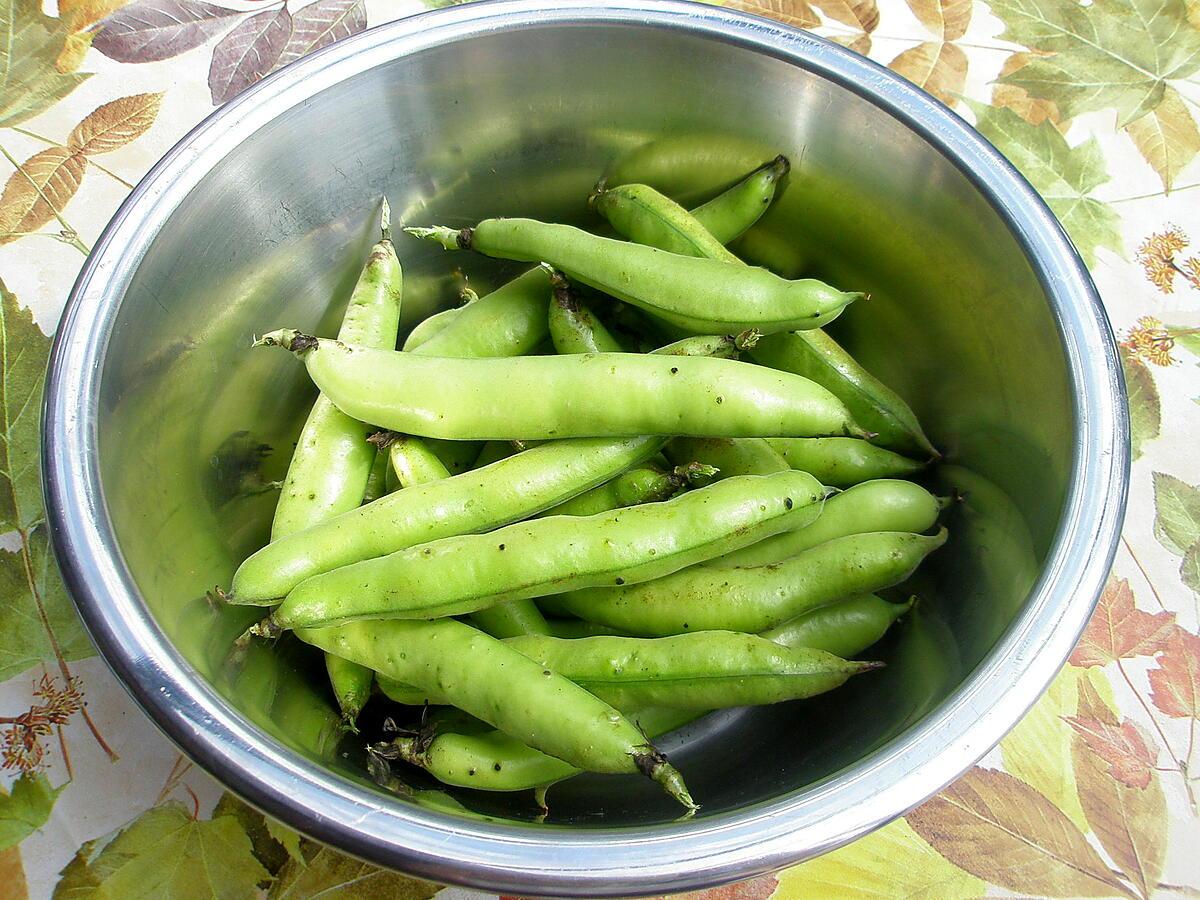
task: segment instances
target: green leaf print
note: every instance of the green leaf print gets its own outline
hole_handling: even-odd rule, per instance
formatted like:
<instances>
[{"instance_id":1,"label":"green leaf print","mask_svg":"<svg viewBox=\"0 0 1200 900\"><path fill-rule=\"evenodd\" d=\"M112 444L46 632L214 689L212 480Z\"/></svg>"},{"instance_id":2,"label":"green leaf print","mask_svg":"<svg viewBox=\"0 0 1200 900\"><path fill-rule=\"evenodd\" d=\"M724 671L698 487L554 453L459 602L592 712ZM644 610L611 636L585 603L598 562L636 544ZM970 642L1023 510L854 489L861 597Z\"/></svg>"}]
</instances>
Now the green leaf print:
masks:
<instances>
[{"instance_id":1,"label":"green leaf print","mask_svg":"<svg viewBox=\"0 0 1200 900\"><path fill-rule=\"evenodd\" d=\"M1041 194L1062 223L1088 265L1094 265L1098 248L1103 247L1121 255L1123 251L1118 215L1107 204L1090 196L1094 189L1109 180L1099 142L1093 137L1074 147L1070 146L1061 132L1048 121L1033 126L1009 108L996 108L977 103L969 103L977 116L976 128L1002 152L1030 181Z\"/></svg>"},{"instance_id":2,"label":"green leaf print","mask_svg":"<svg viewBox=\"0 0 1200 900\"><path fill-rule=\"evenodd\" d=\"M57 798L66 785L54 788L43 774L26 773L15 781L8 792L0 786L0 851L15 846L47 822Z\"/></svg>"},{"instance_id":3,"label":"green leaf print","mask_svg":"<svg viewBox=\"0 0 1200 900\"><path fill-rule=\"evenodd\" d=\"M43 15L41 0L0 0L0 126L16 125L37 114L64 97L87 78L87 74L63 73L55 66L71 33L70 26L63 20Z\"/></svg>"},{"instance_id":4,"label":"green leaf print","mask_svg":"<svg viewBox=\"0 0 1200 900\"><path fill-rule=\"evenodd\" d=\"M1200 68L1200 32L1188 26L1185 0L1099 0L1085 5L1071 0L991 0L991 11L1007 25L1002 37L1044 54L1001 80L1020 86L1034 96L1055 101L1065 118L1100 109L1116 109L1120 128L1128 125L1163 103L1168 81L1186 78Z\"/></svg>"}]
</instances>

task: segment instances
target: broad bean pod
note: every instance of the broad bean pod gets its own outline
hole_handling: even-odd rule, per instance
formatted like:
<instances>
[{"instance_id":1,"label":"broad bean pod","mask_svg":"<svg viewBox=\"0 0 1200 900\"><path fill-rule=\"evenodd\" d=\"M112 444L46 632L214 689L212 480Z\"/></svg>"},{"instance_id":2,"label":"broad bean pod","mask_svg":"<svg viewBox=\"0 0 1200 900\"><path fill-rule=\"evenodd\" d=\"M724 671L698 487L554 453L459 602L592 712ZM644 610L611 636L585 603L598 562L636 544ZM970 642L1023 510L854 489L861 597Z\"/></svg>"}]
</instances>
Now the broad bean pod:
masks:
<instances>
[{"instance_id":1,"label":"broad bean pod","mask_svg":"<svg viewBox=\"0 0 1200 900\"><path fill-rule=\"evenodd\" d=\"M601 585L629 585L663 576L813 520L819 513L825 489L807 474L790 470L767 476L743 476L680 495L672 500L583 517L557 516L513 524L486 534L450 537L344 567L304 581L292 590L259 631L272 634L281 629L326 625L371 618L427 618L465 614L503 602Z\"/></svg>"},{"instance_id":2,"label":"broad bean pod","mask_svg":"<svg viewBox=\"0 0 1200 900\"><path fill-rule=\"evenodd\" d=\"M761 633L760 637L788 647L818 647L837 657L852 657L881 639L893 623L910 611L915 604L915 597L903 603L890 602L871 593L848 598L808 612Z\"/></svg>"},{"instance_id":3,"label":"broad bean pod","mask_svg":"<svg viewBox=\"0 0 1200 900\"><path fill-rule=\"evenodd\" d=\"M823 543L777 564L747 568L695 566L646 583L578 590L563 595L567 608L579 618L619 628L640 636L665 636L693 631L720 630L759 632L771 628L808 610L851 595L879 590L899 583L909 577L923 559L946 541L947 533L944 528L934 536L889 532L850 535Z\"/></svg>"},{"instance_id":4,"label":"broad bean pod","mask_svg":"<svg viewBox=\"0 0 1200 900\"><path fill-rule=\"evenodd\" d=\"M703 228L688 227L695 221L687 210L653 188L642 184L627 184L608 188L602 180L589 198L589 204L607 220L619 234L630 240L674 253L738 263L737 257L727 250L719 240Z\"/></svg>"},{"instance_id":5,"label":"broad bean pod","mask_svg":"<svg viewBox=\"0 0 1200 900\"><path fill-rule=\"evenodd\" d=\"M808 526L778 535L711 561L710 565L749 567L778 563L825 542L850 535L877 532L924 532L935 524L944 505L943 501L915 483L900 480L880 479L865 482L833 495L826 500L820 517Z\"/></svg>"},{"instance_id":6,"label":"broad bean pod","mask_svg":"<svg viewBox=\"0 0 1200 900\"><path fill-rule=\"evenodd\" d=\"M606 353L500 359L449 359L358 347L285 329L262 336L256 345L279 345L300 355L316 385L346 414L381 427L409 434L462 440L529 439L666 434L712 436L816 436L862 434L842 404L829 391L799 376L725 358Z\"/></svg>"},{"instance_id":7,"label":"broad bean pod","mask_svg":"<svg viewBox=\"0 0 1200 900\"><path fill-rule=\"evenodd\" d=\"M863 295L843 292L812 278L790 281L764 270L729 262L666 252L652 247L597 236L570 226L544 223L528 219L486 219L472 227L459 230L442 227L404 229L410 234L439 243L447 249L472 249L493 257L547 262L574 279L641 308L674 325L696 333L734 333L753 328L766 333L821 327L836 318L847 305Z\"/></svg>"},{"instance_id":8,"label":"broad bean pod","mask_svg":"<svg viewBox=\"0 0 1200 900\"><path fill-rule=\"evenodd\" d=\"M438 733L429 742L403 736L394 742L399 756L425 769L441 783L485 790L507 792L540 788L578 773L576 769L499 731L480 732L455 730ZM892 606L903 610L908 604L889 604L887 609L876 610L874 619L855 618L851 624L842 603L855 604L859 597L811 610L802 621L791 620L761 635L786 647L808 646L844 657L853 657L875 643L894 619ZM670 732L705 714L695 709L652 708L628 711L627 715L651 738ZM805 639L806 644L792 642Z\"/></svg>"},{"instance_id":9,"label":"broad bean pod","mask_svg":"<svg viewBox=\"0 0 1200 900\"><path fill-rule=\"evenodd\" d=\"M323 395L318 396L302 430L280 492L272 524L272 541L308 528L361 505L371 485L371 474L378 454L364 441L366 426L343 413ZM394 348L401 314L403 273L390 237L390 212L386 199L382 200L380 241L373 246L351 295L340 329L338 338L371 347ZM344 718L351 727L370 694L373 677L370 671L345 660L328 657L326 670Z\"/></svg>"},{"instance_id":10,"label":"broad bean pod","mask_svg":"<svg viewBox=\"0 0 1200 900\"><path fill-rule=\"evenodd\" d=\"M857 438L770 438L766 441L794 468L807 471L825 484L835 487L849 487L872 479L916 476L926 468L925 464Z\"/></svg>"},{"instance_id":11,"label":"broad bean pod","mask_svg":"<svg viewBox=\"0 0 1200 900\"><path fill-rule=\"evenodd\" d=\"M862 426L875 434L874 441L884 447L906 453L920 454L930 459L941 456L929 440L909 405L895 392L865 369L831 337L823 332L795 332L764 336L749 352L752 358L762 365L804 376L823 385L842 400Z\"/></svg>"},{"instance_id":12,"label":"broad bean pod","mask_svg":"<svg viewBox=\"0 0 1200 900\"><path fill-rule=\"evenodd\" d=\"M780 182L790 170L790 163L786 156L780 155L751 172L740 182L706 203L691 210L692 217L714 238L722 244L728 244L740 237L765 213L774 198Z\"/></svg>"},{"instance_id":13,"label":"broad bean pod","mask_svg":"<svg viewBox=\"0 0 1200 900\"><path fill-rule=\"evenodd\" d=\"M486 531L540 512L607 480L657 453L665 440L654 436L624 439L585 439L544 444L482 469L398 491L305 530L280 539L251 555L234 574L231 592L225 596L229 602L272 605L304 579L346 565L451 535Z\"/></svg>"},{"instance_id":14,"label":"broad bean pod","mask_svg":"<svg viewBox=\"0 0 1200 900\"><path fill-rule=\"evenodd\" d=\"M641 772L662 785L666 791L689 809L696 808L680 775L644 737L635 725L606 703L500 641L451 618L435 621L393 621L349 624L330 628L305 629L299 636L307 642L372 669L394 679L435 689L445 695L455 706L532 747L587 771L614 773Z\"/></svg>"}]
</instances>

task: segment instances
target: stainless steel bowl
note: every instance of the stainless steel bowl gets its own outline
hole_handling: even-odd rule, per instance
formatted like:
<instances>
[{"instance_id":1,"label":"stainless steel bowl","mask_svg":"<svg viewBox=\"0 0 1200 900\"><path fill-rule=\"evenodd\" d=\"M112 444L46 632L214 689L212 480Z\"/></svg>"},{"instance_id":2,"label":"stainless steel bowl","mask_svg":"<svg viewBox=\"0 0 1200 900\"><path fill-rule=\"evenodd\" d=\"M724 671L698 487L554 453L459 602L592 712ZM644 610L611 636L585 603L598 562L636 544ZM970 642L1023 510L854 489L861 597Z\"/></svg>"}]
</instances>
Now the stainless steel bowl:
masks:
<instances>
[{"instance_id":1,"label":"stainless steel bowl","mask_svg":"<svg viewBox=\"0 0 1200 900\"><path fill-rule=\"evenodd\" d=\"M94 640L139 704L195 760L258 806L307 833L367 859L436 879L515 893L570 895L652 894L744 878L833 849L917 805L978 759L1023 715L1061 666L1089 615L1111 561L1124 506L1129 456L1125 405L1112 335L1087 272L1050 212L1012 167L953 113L887 71L814 36L716 7L656 0L515 2L448 8L368 31L290 66L211 115L154 167L115 216L77 282L56 340L46 391L44 468L50 520L61 565ZM891 668L823 701L710 718L667 743L704 809L688 823L638 779L582 778L554 789L552 819L539 825L528 797L438 793L416 773L396 769L390 791L367 779L360 746L338 742L327 694L302 653L229 655L230 640L246 623L245 611L213 609L202 596L265 538L273 497L255 490L282 470L312 390L292 358L247 349L253 333L284 324L329 330L372 236L369 219L382 191L405 222L465 224L485 215L521 214L584 221L584 199L597 174L620 158L627 173L693 197L782 150L799 165L748 252L784 249L795 265L873 294L838 322L837 333L865 364L903 392L956 464L942 479L970 488L948 545L922 582L923 612L880 649ZM409 320L451 300L447 269L464 264L478 282L502 277L504 268L401 240ZM709 150L687 168L661 164L686 135ZM664 137L655 153L629 152Z\"/></svg>"}]
</instances>

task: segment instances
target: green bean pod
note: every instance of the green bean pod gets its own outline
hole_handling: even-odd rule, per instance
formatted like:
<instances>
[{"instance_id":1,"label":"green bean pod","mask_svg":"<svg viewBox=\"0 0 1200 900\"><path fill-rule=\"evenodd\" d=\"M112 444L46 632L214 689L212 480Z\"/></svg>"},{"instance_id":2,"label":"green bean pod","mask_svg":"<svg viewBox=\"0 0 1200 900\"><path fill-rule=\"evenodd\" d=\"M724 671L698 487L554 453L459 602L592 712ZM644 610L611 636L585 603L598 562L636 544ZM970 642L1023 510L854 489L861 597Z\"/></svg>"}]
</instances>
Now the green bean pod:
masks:
<instances>
[{"instance_id":1,"label":"green bean pod","mask_svg":"<svg viewBox=\"0 0 1200 900\"><path fill-rule=\"evenodd\" d=\"M412 350L413 354L420 356L475 358L490 358L522 356L531 352L548 337L547 310L551 292L549 273L539 265L481 298L460 308L447 326Z\"/></svg>"},{"instance_id":2,"label":"green bean pod","mask_svg":"<svg viewBox=\"0 0 1200 900\"><path fill-rule=\"evenodd\" d=\"M271 531L274 540L361 505L375 455L374 449L364 441L369 429L337 408L329 399L319 395L302 430L281 489ZM385 236L373 248L354 289L339 332L339 339L369 347L394 348L399 321L403 277L400 265L388 235L386 204L382 228Z\"/></svg>"},{"instance_id":3,"label":"green bean pod","mask_svg":"<svg viewBox=\"0 0 1200 900\"><path fill-rule=\"evenodd\" d=\"M825 542L850 535L877 532L924 532L936 523L944 503L919 485L903 480L880 479L864 482L826 499L820 518L808 526L778 535L712 561L710 565L748 567L772 565Z\"/></svg>"},{"instance_id":4,"label":"green bean pod","mask_svg":"<svg viewBox=\"0 0 1200 900\"><path fill-rule=\"evenodd\" d=\"M680 775L630 721L606 703L500 641L451 618L435 621L396 621L350 624L332 628L304 629L300 637L326 651L350 659L394 679L437 689L455 706L528 745L585 770L612 773L643 772L689 809L695 808Z\"/></svg>"},{"instance_id":5,"label":"green bean pod","mask_svg":"<svg viewBox=\"0 0 1200 900\"><path fill-rule=\"evenodd\" d=\"M910 477L921 473L928 465L857 438L770 438L766 441L794 468L809 472L826 485L845 488L873 479Z\"/></svg>"},{"instance_id":6,"label":"green bean pod","mask_svg":"<svg viewBox=\"0 0 1200 900\"><path fill-rule=\"evenodd\" d=\"M826 333L796 332L767 335L749 351L752 358L760 364L806 377L821 384L841 399L864 428L876 433L875 442L890 449L936 458L940 455L927 438L910 406L897 394L867 371Z\"/></svg>"},{"instance_id":7,"label":"green bean pod","mask_svg":"<svg viewBox=\"0 0 1200 900\"><path fill-rule=\"evenodd\" d=\"M428 358L407 353L352 346L283 329L263 336L257 344L282 346L299 354L317 386L346 414L381 427L408 434L464 440L538 439L666 434L734 437L749 436L817 436L863 434L831 392L801 377L734 360L650 354L606 353L487 359Z\"/></svg>"},{"instance_id":8,"label":"green bean pod","mask_svg":"<svg viewBox=\"0 0 1200 900\"><path fill-rule=\"evenodd\" d=\"M647 183L686 206L694 205L737 183L743 178L748 169L773 152L767 145L723 132L693 132L673 135L643 144L613 162L606 175L609 184Z\"/></svg>"},{"instance_id":9,"label":"green bean pod","mask_svg":"<svg viewBox=\"0 0 1200 900\"><path fill-rule=\"evenodd\" d=\"M548 443L479 470L395 492L306 530L280 539L251 555L235 572L230 593L226 597L229 602L271 605L305 579L342 566L448 536L489 530L545 510L610 478L656 454L664 442L660 437L640 437L620 440L594 439Z\"/></svg>"},{"instance_id":10,"label":"green bean pod","mask_svg":"<svg viewBox=\"0 0 1200 900\"><path fill-rule=\"evenodd\" d=\"M384 432L372 437L380 446L387 448L392 466L397 474L400 485L405 488L450 477L448 471L437 457L420 440ZM548 627L541 613L530 599L500 604L478 612L471 618L475 625L494 637L503 638L526 634L548 634Z\"/></svg>"},{"instance_id":11,"label":"green bean pod","mask_svg":"<svg viewBox=\"0 0 1200 900\"><path fill-rule=\"evenodd\" d=\"M825 488L804 473L791 470L767 476L747 476L726 480L667 501L583 517L560 516L520 522L485 534L450 537L358 563L305 580L291 591L258 632L271 635L283 629L330 625L371 618L431 618L471 613L502 602L605 585L629 585L663 576L813 520L819 514Z\"/></svg>"},{"instance_id":12,"label":"green bean pod","mask_svg":"<svg viewBox=\"0 0 1200 900\"><path fill-rule=\"evenodd\" d=\"M641 184L628 184L607 188L602 180L589 198L589 204L607 220L618 233L630 240L678 254L737 262L737 258L724 247L722 243L700 226L686 209L649 186Z\"/></svg>"},{"instance_id":13,"label":"green bean pod","mask_svg":"<svg viewBox=\"0 0 1200 900\"><path fill-rule=\"evenodd\" d=\"M760 637L788 647L818 647L837 657L851 657L880 640L892 624L913 608L915 597L903 603L892 603L871 593L842 600L809 612L760 633Z\"/></svg>"},{"instance_id":14,"label":"green bean pod","mask_svg":"<svg viewBox=\"0 0 1200 900\"><path fill-rule=\"evenodd\" d=\"M836 318L847 305L863 295L839 291L815 279L789 281L767 271L730 262L670 253L651 247L600 237L570 226L543 223L528 219L487 219L470 228L458 230L442 227L405 229L412 235L440 243L448 249L472 249L493 257L547 262L579 281L650 312L672 324L695 333L735 333L753 328L766 333L821 327Z\"/></svg>"},{"instance_id":15,"label":"green bean pod","mask_svg":"<svg viewBox=\"0 0 1200 900\"><path fill-rule=\"evenodd\" d=\"M540 787L576 774L580 771L499 731L451 731L439 733L418 753L419 739L404 736L395 741L399 756L426 769L436 779L447 784L492 791L511 792ZM851 613L851 607L868 606L859 598L852 598L812 610L801 619L792 619L761 635L788 648L806 646L849 659L876 643L891 622L909 608L910 604L887 604L887 609L871 607L859 615ZM663 735L703 715L704 711L692 709L652 708L626 712L651 739ZM594 636L583 629L604 627L569 620L551 623L557 637Z\"/></svg>"},{"instance_id":16,"label":"green bean pod","mask_svg":"<svg viewBox=\"0 0 1200 900\"><path fill-rule=\"evenodd\" d=\"M596 587L565 593L567 609L580 618L619 628L640 636L651 637L710 630L758 632L771 628L808 610L851 595L876 591L906 580L926 556L945 542L947 534L944 528L935 536L888 532L850 535L820 544L778 564L748 568L692 567L653 581L616 587Z\"/></svg>"},{"instance_id":17,"label":"green bean pod","mask_svg":"<svg viewBox=\"0 0 1200 900\"><path fill-rule=\"evenodd\" d=\"M702 709L768 704L809 697L837 688L851 676L875 668L879 664L847 661L825 652L804 647L788 648L754 635L720 631L706 631L660 638L600 636L570 640L544 636L527 636L511 639L509 645L620 709L660 706Z\"/></svg>"},{"instance_id":18,"label":"green bean pod","mask_svg":"<svg viewBox=\"0 0 1200 900\"><path fill-rule=\"evenodd\" d=\"M790 163L786 156L780 155L773 160L757 168L737 184L706 203L692 210L691 214L704 230L723 245L728 244L737 239L763 215L773 200L781 180L790 171Z\"/></svg>"},{"instance_id":19,"label":"green bean pod","mask_svg":"<svg viewBox=\"0 0 1200 900\"><path fill-rule=\"evenodd\" d=\"M764 475L790 468L785 460L769 446L765 440L757 438L728 439L724 438L674 438L663 449L672 462L692 460L717 469L716 479L742 475Z\"/></svg>"}]
</instances>

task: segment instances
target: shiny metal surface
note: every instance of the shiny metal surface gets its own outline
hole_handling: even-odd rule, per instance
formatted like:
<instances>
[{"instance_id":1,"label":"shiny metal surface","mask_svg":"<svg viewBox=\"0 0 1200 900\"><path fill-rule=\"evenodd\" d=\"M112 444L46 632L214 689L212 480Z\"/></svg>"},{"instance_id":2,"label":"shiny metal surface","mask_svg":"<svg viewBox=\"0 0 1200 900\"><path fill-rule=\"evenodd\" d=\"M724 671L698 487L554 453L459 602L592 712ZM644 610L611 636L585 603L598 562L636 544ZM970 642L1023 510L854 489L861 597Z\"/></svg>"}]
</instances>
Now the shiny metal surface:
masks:
<instances>
[{"instance_id":1,"label":"shiny metal surface","mask_svg":"<svg viewBox=\"0 0 1200 900\"><path fill-rule=\"evenodd\" d=\"M1021 717L1062 664L1092 609L1116 547L1128 471L1126 410L1112 336L1086 271L1046 207L1003 159L952 113L886 71L813 36L719 8L674 2L499 2L436 11L366 32L288 67L209 117L161 161L118 212L79 278L56 340L46 393L44 474L55 544L71 590L102 653L141 705L190 756L257 805L303 831L366 858L435 879L524 894L643 895L710 885L767 871L836 847L920 803L980 757ZM688 823L639 780L583 778L555 788L551 821L535 825L528 798L443 794L410 772L388 792L364 777L360 750L340 741L327 693L304 653L230 655L230 640L246 625L246 610L213 610L202 592L227 581L238 559L265 540L273 497L256 489L281 472L311 391L294 359L247 350L252 333L283 325L331 330L371 236L367 219L385 190L398 220L465 224L485 215L520 214L585 221L587 189L606 166L693 198L782 150L800 162L779 205L745 242L747 255L789 253L782 263L873 294L838 323L837 332L864 362L905 394L954 463L938 477L970 492L952 527L956 538L920 583L924 612L880 649L890 668L825 701L710 717L666 742L704 808ZM500 268L401 240L408 320L450 301L449 266L462 263L477 281L498 280ZM688 135L712 151L693 181L639 146Z\"/></svg>"}]
</instances>

